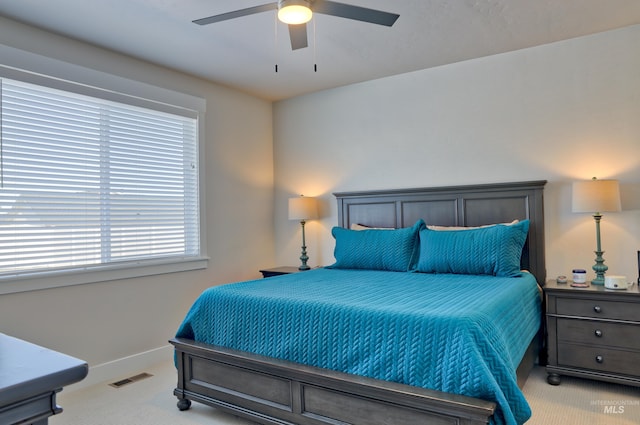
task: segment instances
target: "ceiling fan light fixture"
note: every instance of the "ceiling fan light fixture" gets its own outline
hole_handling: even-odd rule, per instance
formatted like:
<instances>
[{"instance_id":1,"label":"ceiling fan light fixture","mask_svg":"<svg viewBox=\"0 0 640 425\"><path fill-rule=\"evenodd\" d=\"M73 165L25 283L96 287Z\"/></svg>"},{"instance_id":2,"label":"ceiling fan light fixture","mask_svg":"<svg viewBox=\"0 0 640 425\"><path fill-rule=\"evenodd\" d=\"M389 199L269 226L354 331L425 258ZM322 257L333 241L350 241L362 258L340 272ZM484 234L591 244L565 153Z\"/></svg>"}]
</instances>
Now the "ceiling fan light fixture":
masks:
<instances>
[{"instance_id":1,"label":"ceiling fan light fixture","mask_svg":"<svg viewBox=\"0 0 640 425\"><path fill-rule=\"evenodd\" d=\"M278 0L278 19L284 23L294 25L303 24L309 22L312 17L312 13L309 1L301 0Z\"/></svg>"}]
</instances>

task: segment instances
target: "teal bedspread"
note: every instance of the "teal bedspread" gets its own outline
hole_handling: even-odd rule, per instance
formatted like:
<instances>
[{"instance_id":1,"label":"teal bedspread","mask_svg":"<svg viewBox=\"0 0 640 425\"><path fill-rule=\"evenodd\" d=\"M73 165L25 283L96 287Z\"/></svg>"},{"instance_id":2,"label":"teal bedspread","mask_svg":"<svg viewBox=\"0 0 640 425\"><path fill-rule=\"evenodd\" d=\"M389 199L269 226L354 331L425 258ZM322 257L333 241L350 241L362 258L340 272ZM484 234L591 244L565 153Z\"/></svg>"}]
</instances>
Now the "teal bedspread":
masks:
<instances>
[{"instance_id":1,"label":"teal bedspread","mask_svg":"<svg viewBox=\"0 0 640 425\"><path fill-rule=\"evenodd\" d=\"M534 277L527 273L518 278L355 270L317 269L311 271L209 288L196 300L175 336L328 369L452 393L462 394L496 402L498 406L494 419L494 424L522 424L531 416L530 408L516 382L516 368L540 325L541 316L539 291Z\"/></svg>"}]
</instances>

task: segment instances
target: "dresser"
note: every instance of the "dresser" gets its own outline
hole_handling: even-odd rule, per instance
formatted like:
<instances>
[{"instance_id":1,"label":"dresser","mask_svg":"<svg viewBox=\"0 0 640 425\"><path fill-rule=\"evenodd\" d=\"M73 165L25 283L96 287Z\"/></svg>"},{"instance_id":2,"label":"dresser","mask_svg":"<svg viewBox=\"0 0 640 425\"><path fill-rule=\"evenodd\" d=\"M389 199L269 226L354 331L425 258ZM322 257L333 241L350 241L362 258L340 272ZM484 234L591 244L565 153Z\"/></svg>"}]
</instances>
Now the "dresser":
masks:
<instances>
[{"instance_id":1,"label":"dresser","mask_svg":"<svg viewBox=\"0 0 640 425\"><path fill-rule=\"evenodd\" d=\"M610 290L601 286L591 285L586 288L574 288L568 283L561 284L554 281L548 281L545 286L546 315L548 354L547 372L549 384L560 385L560 375L576 376L636 386L640 386L640 296L637 285L627 290Z\"/></svg>"},{"instance_id":2,"label":"dresser","mask_svg":"<svg viewBox=\"0 0 640 425\"><path fill-rule=\"evenodd\" d=\"M21 424L46 425L50 416L62 412L62 408L56 404L56 395L64 386L83 380L87 374L88 367L86 362L54 351L4 334L0 334L0 425Z\"/></svg>"}]
</instances>

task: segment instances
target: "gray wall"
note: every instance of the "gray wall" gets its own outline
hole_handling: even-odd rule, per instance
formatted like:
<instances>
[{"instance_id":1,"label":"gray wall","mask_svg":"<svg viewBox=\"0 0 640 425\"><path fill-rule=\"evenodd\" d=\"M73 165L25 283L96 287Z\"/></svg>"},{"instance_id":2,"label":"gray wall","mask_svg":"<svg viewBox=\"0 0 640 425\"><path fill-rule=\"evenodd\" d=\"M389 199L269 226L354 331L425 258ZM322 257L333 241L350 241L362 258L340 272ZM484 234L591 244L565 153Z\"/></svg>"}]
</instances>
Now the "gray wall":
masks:
<instances>
[{"instance_id":1,"label":"gray wall","mask_svg":"<svg viewBox=\"0 0 640 425\"><path fill-rule=\"evenodd\" d=\"M545 179L549 181L545 195L547 275L570 274L573 267L589 268L594 264L595 224L591 215L571 213L571 182L577 179L610 178L620 179L624 212L604 214L602 225L602 242L610 272L637 278L636 252L640 247L640 48L640 25L619 30L343 87L279 102L274 105L275 204L277 263L297 264L301 244L299 224L286 220L286 198L300 193L321 198L324 206L324 219L308 223L307 242L311 265L325 265L333 263L333 242L329 229L338 222L333 192L339 191L452 185Z\"/></svg>"}]
</instances>

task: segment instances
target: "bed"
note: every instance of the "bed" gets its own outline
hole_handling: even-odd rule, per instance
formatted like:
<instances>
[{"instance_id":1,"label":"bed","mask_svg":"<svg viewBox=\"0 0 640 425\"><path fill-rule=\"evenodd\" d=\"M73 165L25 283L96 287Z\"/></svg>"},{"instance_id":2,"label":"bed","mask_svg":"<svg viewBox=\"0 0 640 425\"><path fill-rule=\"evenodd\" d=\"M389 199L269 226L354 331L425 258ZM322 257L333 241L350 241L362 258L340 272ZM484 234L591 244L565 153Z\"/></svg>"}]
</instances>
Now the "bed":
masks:
<instances>
[{"instance_id":1,"label":"bed","mask_svg":"<svg viewBox=\"0 0 640 425\"><path fill-rule=\"evenodd\" d=\"M178 381L175 391L181 411L189 408L192 400L223 409L257 422L267 424L520 424L531 414L518 386L523 382L534 363L540 346L542 317L538 287L545 280L543 197L544 181L526 182L400 190L336 193L339 226L333 229L336 245L336 267L210 288L197 299L171 343L175 346ZM504 265L501 258L515 255L507 251L460 262L460 256L439 255L454 245L456 253L465 252L464 245L496 237L497 233L516 239L518 265ZM395 248L377 256L365 251L377 243ZM437 256L420 256L420 252L439 252ZM354 225L368 228L363 231L350 230ZM405 254L397 265L398 251ZM477 229L457 231L458 226Z\"/></svg>"}]
</instances>

